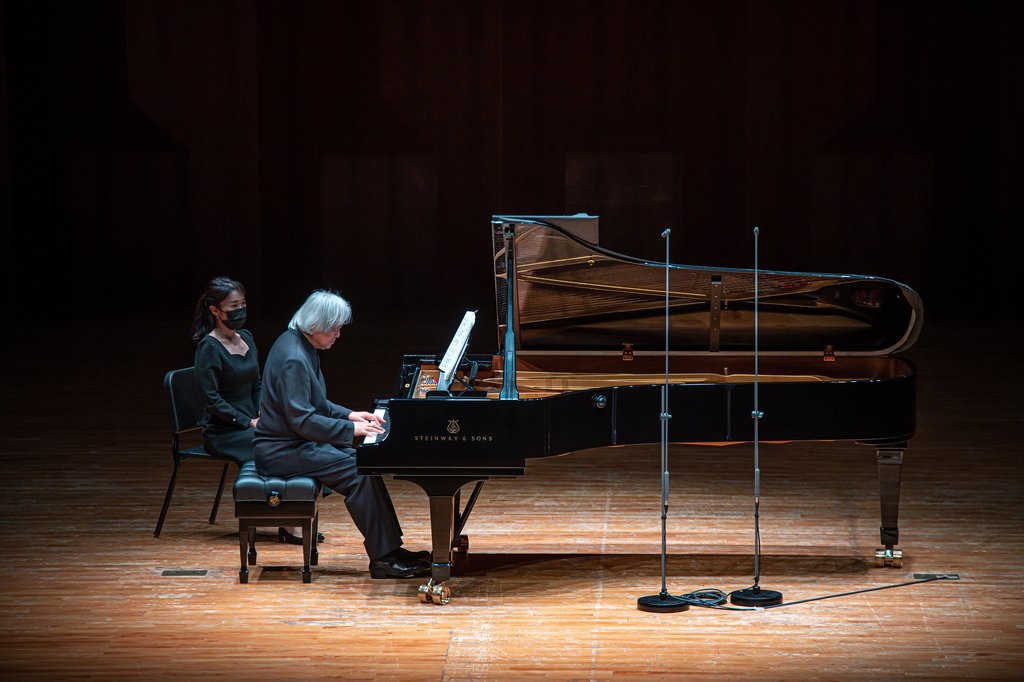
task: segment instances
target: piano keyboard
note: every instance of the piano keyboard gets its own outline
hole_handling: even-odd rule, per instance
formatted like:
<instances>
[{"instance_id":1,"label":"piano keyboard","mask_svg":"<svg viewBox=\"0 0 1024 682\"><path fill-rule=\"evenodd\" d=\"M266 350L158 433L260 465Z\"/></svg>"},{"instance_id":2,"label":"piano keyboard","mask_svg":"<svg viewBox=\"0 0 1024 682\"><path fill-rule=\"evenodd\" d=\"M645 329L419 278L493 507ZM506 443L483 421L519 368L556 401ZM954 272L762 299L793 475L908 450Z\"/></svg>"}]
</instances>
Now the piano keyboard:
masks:
<instances>
[{"instance_id":1,"label":"piano keyboard","mask_svg":"<svg viewBox=\"0 0 1024 682\"><path fill-rule=\"evenodd\" d=\"M379 436L382 441L388 436L390 421L385 421L384 425L385 433L379 434L374 433L364 437L363 443L364 445L376 443ZM376 408L373 414L379 418L387 420L387 408Z\"/></svg>"}]
</instances>

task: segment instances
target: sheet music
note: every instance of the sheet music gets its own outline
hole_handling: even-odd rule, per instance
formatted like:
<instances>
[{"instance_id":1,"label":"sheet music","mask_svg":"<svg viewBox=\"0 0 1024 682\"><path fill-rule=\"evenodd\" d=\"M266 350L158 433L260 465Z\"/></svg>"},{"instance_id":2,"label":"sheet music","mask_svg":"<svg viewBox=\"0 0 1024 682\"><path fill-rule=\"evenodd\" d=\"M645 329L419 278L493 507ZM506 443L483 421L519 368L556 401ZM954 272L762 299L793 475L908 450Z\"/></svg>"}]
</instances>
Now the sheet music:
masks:
<instances>
[{"instance_id":1,"label":"sheet music","mask_svg":"<svg viewBox=\"0 0 1024 682\"><path fill-rule=\"evenodd\" d=\"M455 373L468 344L469 336L477 318L475 311L467 311L464 316L454 336L445 353L439 366L440 374L438 381L437 390L444 391L450 387Z\"/></svg>"}]
</instances>

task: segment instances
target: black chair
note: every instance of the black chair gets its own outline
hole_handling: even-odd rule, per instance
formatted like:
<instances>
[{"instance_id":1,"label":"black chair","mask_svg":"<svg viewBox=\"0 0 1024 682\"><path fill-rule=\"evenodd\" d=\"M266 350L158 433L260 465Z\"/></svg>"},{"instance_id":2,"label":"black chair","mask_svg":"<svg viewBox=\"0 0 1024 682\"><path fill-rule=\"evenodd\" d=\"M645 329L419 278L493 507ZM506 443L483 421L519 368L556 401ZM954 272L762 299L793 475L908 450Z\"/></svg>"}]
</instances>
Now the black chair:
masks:
<instances>
[{"instance_id":1,"label":"black chair","mask_svg":"<svg viewBox=\"0 0 1024 682\"><path fill-rule=\"evenodd\" d=\"M180 465L185 459L192 458L220 461L224 464L208 523L215 524L229 467L235 460L229 457L216 455L206 452L201 445L185 448L180 447L181 436L193 432L201 436L200 424L205 412L205 399L198 384L193 367L168 371L164 378L164 385L169 404L171 421L171 446L173 461L173 470L156 527L154 531L154 537L159 537L165 520L175 487Z\"/></svg>"}]
</instances>

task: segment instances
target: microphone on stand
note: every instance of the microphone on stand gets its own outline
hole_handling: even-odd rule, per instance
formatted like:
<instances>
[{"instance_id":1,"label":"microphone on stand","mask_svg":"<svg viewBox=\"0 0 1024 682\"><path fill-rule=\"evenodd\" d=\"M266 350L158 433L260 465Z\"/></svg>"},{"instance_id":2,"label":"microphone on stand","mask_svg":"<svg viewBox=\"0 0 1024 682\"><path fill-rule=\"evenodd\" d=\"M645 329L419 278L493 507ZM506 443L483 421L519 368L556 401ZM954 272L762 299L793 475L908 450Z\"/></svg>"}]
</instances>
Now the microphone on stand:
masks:
<instances>
[{"instance_id":1,"label":"microphone on stand","mask_svg":"<svg viewBox=\"0 0 1024 682\"><path fill-rule=\"evenodd\" d=\"M759 445L759 422L765 416L759 406L759 368L758 313L759 299L758 278L759 274L758 263L758 243L759 229L756 225L753 230L754 238L754 378L753 392L754 404L751 416L754 421L754 577L754 583L751 587L730 592L730 602L735 605L742 606L764 607L781 603L783 599L782 593L774 590L767 590L760 587L760 552L759 515L760 491Z\"/></svg>"},{"instance_id":2,"label":"microphone on stand","mask_svg":"<svg viewBox=\"0 0 1024 682\"><path fill-rule=\"evenodd\" d=\"M637 610L659 613L669 613L689 610L689 604L684 600L667 592L667 522L669 479L668 452L668 421L672 416L668 410L669 364L669 304L670 292L669 283L670 261L670 229L666 229L661 233L666 245L665 270L665 382L661 389L661 411L659 417L661 424L661 461L662 483L661 528L661 590L659 594L640 597L637 601Z\"/></svg>"}]
</instances>

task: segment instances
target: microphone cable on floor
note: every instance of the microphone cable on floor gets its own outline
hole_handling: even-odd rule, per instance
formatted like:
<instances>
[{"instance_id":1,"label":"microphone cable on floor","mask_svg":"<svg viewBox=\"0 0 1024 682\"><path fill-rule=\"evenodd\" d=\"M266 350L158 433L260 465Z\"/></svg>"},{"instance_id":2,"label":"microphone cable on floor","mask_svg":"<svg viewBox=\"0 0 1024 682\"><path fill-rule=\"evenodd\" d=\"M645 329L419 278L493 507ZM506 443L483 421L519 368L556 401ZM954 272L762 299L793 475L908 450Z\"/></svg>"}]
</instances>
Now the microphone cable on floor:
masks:
<instances>
[{"instance_id":1,"label":"microphone cable on floor","mask_svg":"<svg viewBox=\"0 0 1024 682\"><path fill-rule=\"evenodd\" d=\"M906 582L863 589L779 603L762 607L742 607L727 605L728 593L716 588L707 588L675 596L680 600L691 606L728 611L759 611L860 594L883 590L916 585L943 580L959 580L959 574L936 574L928 577Z\"/></svg>"}]
</instances>

